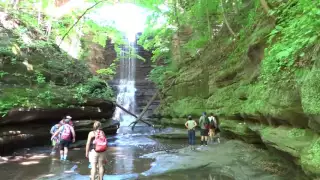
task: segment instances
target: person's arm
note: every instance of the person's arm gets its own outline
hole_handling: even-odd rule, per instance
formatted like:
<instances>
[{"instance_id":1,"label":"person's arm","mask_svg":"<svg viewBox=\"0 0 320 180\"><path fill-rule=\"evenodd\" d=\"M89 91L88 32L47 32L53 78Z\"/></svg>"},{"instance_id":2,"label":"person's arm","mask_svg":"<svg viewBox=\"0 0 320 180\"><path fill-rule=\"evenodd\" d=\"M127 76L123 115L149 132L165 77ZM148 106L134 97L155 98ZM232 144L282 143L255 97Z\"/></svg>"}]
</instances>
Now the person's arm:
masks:
<instances>
[{"instance_id":1,"label":"person's arm","mask_svg":"<svg viewBox=\"0 0 320 180\"><path fill-rule=\"evenodd\" d=\"M94 138L92 136L93 132L90 132L88 135L86 146L86 157L88 158L89 151L91 139Z\"/></svg>"},{"instance_id":2,"label":"person's arm","mask_svg":"<svg viewBox=\"0 0 320 180\"><path fill-rule=\"evenodd\" d=\"M72 142L75 142L75 137L76 135L73 127L71 125L71 130L73 139Z\"/></svg>"},{"instance_id":3,"label":"person's arm","mask_svg":"<svg viewBox=\"0 0 320 180\"><path fill-rule=\"evenodd\" d=\"M63 126L62 126L52 135L51 140L61 132L63 128Z\"/></svg>"},{"instance_id":4,"label":"person's arm","mask_svg":"<svg viewBox=\"0 0 320 180\"><path fill-rule=\"evenodd\" d=\"M53 126L50 130L50 134L53 135L55 133L53 132L55 127Z\"/></svg>"},{"instance_id":5,"label":"person's arm","mask_svg":"<svg viewBox=\"0 0 320 180\"><path fill-rule=\"evenodd\" d=\"M188 130L188 124L187 126L188 123L186 121L185 126Z\"/></svg>"},{"instance_id":6,"label":"person's arm","mask_svg":"<svg viewBox=\"0 0 320 180\"><path fill-rule=\"evenodd\" d=\"M196 121L194 121L195 127L198 125Z\"/></svg>"}]
</instances>

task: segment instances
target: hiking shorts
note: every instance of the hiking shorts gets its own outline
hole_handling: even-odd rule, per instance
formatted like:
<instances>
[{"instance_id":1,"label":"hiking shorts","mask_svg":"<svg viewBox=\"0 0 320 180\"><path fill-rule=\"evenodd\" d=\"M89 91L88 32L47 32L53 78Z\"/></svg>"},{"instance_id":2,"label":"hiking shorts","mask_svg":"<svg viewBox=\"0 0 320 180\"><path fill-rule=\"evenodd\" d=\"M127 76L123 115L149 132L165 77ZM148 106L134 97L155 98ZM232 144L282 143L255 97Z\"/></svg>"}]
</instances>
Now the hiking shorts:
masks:
<instances>
[{"instance_id":1,"label":"hiking shorts","mask_svg":"<svg viewBox=\"0 0 320 180\"><path fill-rule=\"evenodd\" d=\"M69 148L69 147L71 143L71 141L61 140L60 143L60 150L64 150L64 147Z\"/></svg>"},{"instance_id":2,"label":"hiking shorts","mask_svg":"<svg viewBox=\"0 0 320 180\"><path fill-rule=\"evenodd\" d=\"M212 136L210 135L215 136L215 129L213 128L211 129L210 127L209 132L209 136Z\"/></svg>"},{"instance_id":3,"label":"hiking shorts","mask_svg":"<svg viewBox=\"0 0 320 180\"><path fill-rule=\"evenodd\" d=\"M93 148L89 153L89 161L90 163L105 162L106 158L106 151L104 152L96 152Z\"/></svg>"},{"instance_id":4,"label":"hiking shorts","mask_svg":"<svg viewBox=\"0 0 320 180\"><path fill-rule=\"evenodd\" d=\"M201 129L200 132L201 136L208 136L209 130L207 129Z\"/></svg>"}]
</instances>

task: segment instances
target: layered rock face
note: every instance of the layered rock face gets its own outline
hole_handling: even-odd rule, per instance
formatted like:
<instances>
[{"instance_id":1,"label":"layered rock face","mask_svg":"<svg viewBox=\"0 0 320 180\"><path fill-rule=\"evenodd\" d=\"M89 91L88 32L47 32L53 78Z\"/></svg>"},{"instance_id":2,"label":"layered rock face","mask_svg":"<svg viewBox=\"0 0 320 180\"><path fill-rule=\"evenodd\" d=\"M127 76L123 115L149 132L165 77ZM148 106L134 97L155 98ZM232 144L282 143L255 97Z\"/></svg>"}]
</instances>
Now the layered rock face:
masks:
<instances>
[{"instance_id":1,"label":"layered rock face","mask_svg":"<svg viewBox=\"0 0 320 180\"><path fill-rule=\"evenodd\" d=\"M64 116L69 115L73 117L72 121L74 122L77 140L85 140L88 134L92 129L94 120L99 120L102 124L104 132L108 134L115 134L119 126L119 122L110 120L112 118L115 106L112 102L104 101L103 102L95 101L82 108L69 108L33 109L19 108L11 110L0 122L1 127L0 130L0 155L11 153L13 153L15 149L28 148L35 146L49 145L51 136L50 131L51 127L59 122Z\"/></svg>"},{"instance_id":2,"label":"layered rock face","mask_svg":"<svg viewBox=\"0 0 320 180\"><path fill-rule=\"evenodd\" d=\"M147 104L152 97L156 92L156 88L153 82L147 79L148 75L152 68L151 64L152 64L151 60L150 60L152 56L152 53L145 50L140 46L138 44L137 48L138 54L146 60L144 61L138 60L136 63L136 86L137 90L136 93L137 113L140 113ZM153 110L159 105L159 101L155 100L148 109L144 117L147 117L153 114Z\"/></svg>"},{"instance_id":3,"label":"layered rock face","mask_svg":"<svg viewBox=\"0 0 320 180\"><path fill-rule=\"evenodd\" d=\"M258 15L248 24L238 24L248 17L248 13L252 12L257 13L251 3L230 23L234 31L239 33L238 37L233 38L225 25L204 49L200 49L196 56L182 55L179 61L174 60L179 69L175 73L175 83L165 95L158 110L167 119L162 119L169 123L178 124L182 126L186 115L191 114L198 118L203 111L211 112L219 116L238 122L230 125L228 129L233 129L235 136L252 143L262 143L294 156L307 174L319 177L320 159L319 148L319 139L318 135L320 131L319 114L319 95L320 90L319 81L319 35L314 32L319 32L319 27L311 23L305 26L310 30L310 35L304 35L300 26L293 26L297 19L289 17L281 8L290 6L284 2L271 4L275 1L268 1L278 12L276 21L263 14ZM290 8L291 17L301 13L304 8L310 8L307 3L296 1L294 8ZM302 22L312 22L313 18L308 15L302 15L298 18L306 18ZM246 124L262 124L258 130L253 127L242 126ZM296 45L296 41L306 40L305 44ZM277 33L277 28L281 28L281 32ZM289 135L297 131L298 135ZM262 12L261 7L256 7ZM294 50L290 48L295 45Z\"/></svg>"}]
</instances>

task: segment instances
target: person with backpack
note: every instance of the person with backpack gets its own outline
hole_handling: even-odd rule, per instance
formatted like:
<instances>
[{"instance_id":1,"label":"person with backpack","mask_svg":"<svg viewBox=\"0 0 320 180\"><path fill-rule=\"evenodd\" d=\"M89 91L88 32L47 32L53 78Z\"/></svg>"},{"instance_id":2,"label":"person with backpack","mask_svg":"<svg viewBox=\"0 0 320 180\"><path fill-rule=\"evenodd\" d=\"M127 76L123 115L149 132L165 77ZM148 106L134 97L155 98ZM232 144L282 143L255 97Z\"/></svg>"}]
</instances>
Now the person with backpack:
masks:
<instances>
[{"instance_id":1,"label":"person with backpack","mask_svg":"<svg viewBox=\"0 0 320 180\"><path fill-rule=\"evenodd\" d=\"M59 146L60 140L60 138L59 137L55 137L52 139L52 143L53 149L52 147L51 155L54 155L56 152ZM57 124L53 126L52 127L50 130L50 134L52 135L59 129L61 125L59 124Z\"/></svg>"},{"instance_id":2,"label":"person with backpack","mask_svg":"<svg viewBox=\"0 0 320 180\"><path fill-rule=\"evenodd\" d=\"M104 132L102 131L102 127L100 122L99 121L95 121L93 127L93 131L89 132L87 141L86 146L86 157L88 158L91 165L91 174L90 179L93 180L95 179L96 172L98 167L99 180L103 180L104 170L104 165L106 161L106 151L108 146L107 139Z\"/></svg>"},{"instance_id":3,"label":"person with backpack","mask_svg":"<svg viewBox=\"0 0 320 180\"><path fill-rule=\"evenodd\" d=\"M185 124L185 126L188 130L188 140L190 147L191 145L191 150L194 150L195 149L194 144L195 146L195 128L197 125L196 121L192 119L191 115L188 116L188 120Z\"/></svg>"},{"instance_id":4,"label":"person with backpack","mask_svg":"<svg viewBox=\"0 0 320 180\"><path fill-rule=\"evenodd\" d=\"M213 138L215 135L215 130L217 126L216 118L214 116L212 112L211 115L208 117L209 121L209 126L210 124L209 131L209 139L211 143L213 142Z\"/></svg>"},{"instance_id":5,"label":"person with backpack","mask_svg":"<svg viewBox=\"0 0 320 180\"><path fill-rule=\"evenodd\" d=\"M56 136L60 134L60 160L65 161L67 160L68 150L69 147L72 142L75 142L75 133L74 128L70 125L69 124L69 119L65 119L65 121L66 123L61 126L54 134L51 139L51 140L56 137Z\"/></svg>"},{"instance_id":6,"label":"person with backpack","mask_svg":"<svg viewBox=\"0 0 320 180\"><path fill-rule=\"evenodd\" d=\"M66 119L68 122L68 124L74 127L72 120L71 122L72 117L68 115L60 121L60 123L61 125L66 124Z\"/></svg>"},{"instance_id":7,"label":"person with backpack","mask_svg":"<svg viewBox=\"0 0 320 180\"><path fill-rule=\"evenodd\" d=\"M209 120L207 116L206 117L206 112L203 112L203 113L199 120L200 131L201 137L201 146L205 145L207 146L208 137L209 127Z\"/></svg>"},{"instance_id":8,"label":"person with backpack","mask_svg":"<svg viewBox=\"0 0 320 180\"><path fill-rule=\"evenodd\" d=\"M220 121L218 116L215 116L216 123L215 132L216 138L218 143L220 143L220 131L221 133L220 125Z\"/></svg>"}]
</instances>

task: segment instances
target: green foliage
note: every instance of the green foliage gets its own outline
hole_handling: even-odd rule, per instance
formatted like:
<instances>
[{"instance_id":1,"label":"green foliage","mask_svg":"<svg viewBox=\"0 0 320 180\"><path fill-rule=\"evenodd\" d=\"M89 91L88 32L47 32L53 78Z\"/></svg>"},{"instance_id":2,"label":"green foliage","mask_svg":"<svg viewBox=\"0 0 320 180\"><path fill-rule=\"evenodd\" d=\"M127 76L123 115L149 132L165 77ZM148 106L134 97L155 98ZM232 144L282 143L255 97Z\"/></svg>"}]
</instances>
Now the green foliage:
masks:
<instances>
[{"instance_id":1,"label":"green foliage","mask_svg":"<svg viewBox=\"0 0 320 180\"><path fill-rule=\"evenodd\" d=\"M309 70L305 70L309 72L300 79L302 79L301 90L302 106L305 113L310 114L318 114L320 111L320 70L316 67L310 71Z\"/></svg>"},{"instance_id":2,"label":"green foliage","mask_svg":"<svg viewBox=\"0 0 320 180\"><path fill-rule=\"evenodd\" d=\"M76 92L73 97L78 100L78 101L83 102L88 98L96 98L110 100L113 98L113 91L109 85L103 80L97 77L93 77L89 79L83 84L79 84L76 88Z\"/></svg>"},{"instance_id":3,"label":"green foliage","mask_svg":"<svg viewBox=\"0 0 320 180\"><path fill-rule=\"evenodd\" d=\"M156 84L158 88L164 88L164 84L167 77L171 77L176 75L177 71L177 70L172 64L170 65L160 65L158 66L154 65L152 70L151 71L148 76L148 79L152 81Z\"/></svg>"},{"instance_id":4,"label":"green foliage","mask_svg":"<svg viewBox=\"0 0 320 180\"><path fill-rule=\"evenodd\" d=\"M304 50L316 43L318 41L320 28L320 21L318 17L320 13L319 7L320 3L319 1L295 1L297 0L284 3L274 12L279 19L277 25L274 30L270 33L268 42L270 46L265 52L266 56L262 64L262 77L268 80L268 78L281 71L293 71L300 66L297 63L297 58L305 56Z\"/></svg>"},{"instance_id":5,"label":"green foliage","mask_svg":"<svg viewBox=\"0 0 320 180\"><path fill-rule=\"evenodd\" d=\"M203 111L204 107L204 104L203 99L199 98L194 98L189 97L176 101L172 104L171 105L171 116L174 117L185 117L190 114L193 115L200 116Z\"/></svg>"}]
</instances>

